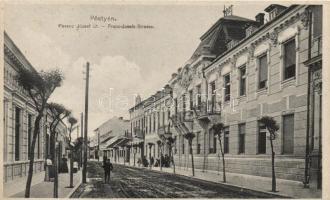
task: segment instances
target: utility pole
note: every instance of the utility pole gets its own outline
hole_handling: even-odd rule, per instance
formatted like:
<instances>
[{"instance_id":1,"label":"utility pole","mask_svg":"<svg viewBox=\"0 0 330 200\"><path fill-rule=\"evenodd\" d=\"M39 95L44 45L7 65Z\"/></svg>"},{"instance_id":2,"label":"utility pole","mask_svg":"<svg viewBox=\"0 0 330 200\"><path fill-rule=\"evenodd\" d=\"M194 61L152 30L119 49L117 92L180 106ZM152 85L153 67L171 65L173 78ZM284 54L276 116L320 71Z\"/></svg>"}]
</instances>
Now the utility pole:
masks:
<instances>
[{"instance_id":1,"label":"utility pole","mask_svg":"<svg viewBox=\"0 0 330 200\"><path fill-rule=\"evenodd\" d=\"M86 183L87 163L87 152L88 144L87 142L88 138L87 134L88 128L88 102L89 80L89 62L87 62L86 67L86 80L85 97L85 116L84 133L84 153L83 170L83 183Z\"/></svg>"},{"instance_id":2,"label":"utility pole","mask_svg":"<svg viewBox=\"0 0 330 200\"><path fill-rule=\"evenodd\" d=\"M100 152L100 134L98 130L98 145L97 152L98 160L99 162Z\"/></svg>"},{"instance_id":3,"label":"utility pole","mask_svg":"<svg viewBox=\"0 0 330 200\"><path fill-rule=\"evenodd\" d=\"M83 113L81 113L81 126L80 124L81 130L81 137L82 141L84 141L83 138L84 138L83 135ZM83 157L83 144L81 145L80 158L80 167L82 167Z\"/></svg>"}]
</instances>

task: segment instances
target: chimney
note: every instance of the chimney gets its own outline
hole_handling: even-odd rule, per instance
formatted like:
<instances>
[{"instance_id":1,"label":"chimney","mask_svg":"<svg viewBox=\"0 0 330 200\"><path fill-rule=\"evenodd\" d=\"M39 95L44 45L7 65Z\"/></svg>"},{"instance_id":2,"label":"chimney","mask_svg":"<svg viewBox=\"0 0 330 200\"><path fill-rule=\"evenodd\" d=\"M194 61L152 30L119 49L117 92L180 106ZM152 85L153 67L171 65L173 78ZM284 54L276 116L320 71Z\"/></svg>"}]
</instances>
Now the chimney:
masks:
<instances>
[{"instance_id":1,"label":"chimney","mask_svg":"<svg viewBox=\"0 0 330 200\"><path fill-rule=\"evenodd\" d=\"M178 74L174 73L172 75L172 79L174 79L177 75Z\"/></svg>"},{"instance_id":2,"label":"chimney","mask_svg":"<svg viewBox=\"0 0 330 200\"><path fill-rule=\"evenodd\" d=\"M264 23L264 15L266 14L262 13L258 13L255 17L256 20L259 24L261 27Z\"/></svg>"},{"instance_id":3,"label":"chimney","mask_svg":"<svg viewBox=\"0 0 330 200\"><path fill-rule=\"evenodd\" d=\"M123 120L123 117L120 117L117 119L122 120Z\"/></svg>"}]
</instances>

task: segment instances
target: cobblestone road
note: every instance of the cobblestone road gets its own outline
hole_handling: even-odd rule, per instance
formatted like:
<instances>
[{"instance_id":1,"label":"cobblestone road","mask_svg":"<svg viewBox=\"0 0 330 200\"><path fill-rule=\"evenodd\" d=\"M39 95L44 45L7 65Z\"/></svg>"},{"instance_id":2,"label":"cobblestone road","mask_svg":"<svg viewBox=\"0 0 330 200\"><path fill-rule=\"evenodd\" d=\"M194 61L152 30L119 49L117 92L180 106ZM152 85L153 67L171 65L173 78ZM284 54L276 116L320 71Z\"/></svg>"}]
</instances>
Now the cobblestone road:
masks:
<instances>
[{"instance_id":1,"label":"cobblestone road","mask_svg":"<svg viewBox=\"0 0 330 200\"><path fill-rule=\"evenodd\" d=\"M111 184L105 184L103 180L103 168L101 167L101 163L93 162L89 162L88 172L89 182L81 187L75 194L73 197L88 198L272 198L273 196L266 194L238 188L221 184L214 183L188 177L152 171L145 169L135 168L119 165L114 165L113 173L111 173Z\"/></svg>"}]
</instances>

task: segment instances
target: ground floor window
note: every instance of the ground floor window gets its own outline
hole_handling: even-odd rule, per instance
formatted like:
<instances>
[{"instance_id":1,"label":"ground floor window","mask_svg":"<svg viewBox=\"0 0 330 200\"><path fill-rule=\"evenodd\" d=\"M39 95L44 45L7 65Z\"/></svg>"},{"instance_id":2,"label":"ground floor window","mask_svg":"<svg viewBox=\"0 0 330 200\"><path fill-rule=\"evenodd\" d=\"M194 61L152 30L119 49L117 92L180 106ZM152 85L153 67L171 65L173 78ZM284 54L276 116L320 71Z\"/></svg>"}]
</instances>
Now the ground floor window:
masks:
<instances>
[{"instance_id":1,"label":"ground floor window","mask_svg":"<svg viewBox=\"0 0 330 200\"><path fill-rule=\"evenodd\" d=\"M288 115L283 116L283 154L293 154L294 148L294 115L292 114Z\"/></svg>"},{"instance_id":2,"label":"ground floor window","mask_svg":"<svg viewBox=\"0 0 330 200\"><path fill-rule=\"evenodd\" d=\"M240 154L245 153L245 126L246 128L245 124L239 124L238 128L239 130L239 146L238 153Z\"/></svg>"},{"instance_id":3,"label":"ground floor window","mask_svg":"<svg viewBox=\"0 0 330 200\"><path fill-rule=\"evenodd\" d=\"M21 160L20 159L20 141L21 133L20 135L21 131L21 109L17 107L15 109L15 161Z\"/></svg>"},{"instance_id":4,"label":"ground floor window","mask_svg":"<svg viewBox=\"0 0 330 200\"><path fill-rule=\"evenodd\" d=\"M266 152L266 135L267 133L265 125L259 122L258 131L258 154L265 154Z\"/></svg>"},{"instance_id":5,"label":"ground floor window","mask_svg":"<svg viewBox=\"0 0 330 200\"><path fill-rule=\"evenodd\" d=\"M224 132L224 153L229 153L229 127L225 127Z\"/></svg>"}]
</instances>

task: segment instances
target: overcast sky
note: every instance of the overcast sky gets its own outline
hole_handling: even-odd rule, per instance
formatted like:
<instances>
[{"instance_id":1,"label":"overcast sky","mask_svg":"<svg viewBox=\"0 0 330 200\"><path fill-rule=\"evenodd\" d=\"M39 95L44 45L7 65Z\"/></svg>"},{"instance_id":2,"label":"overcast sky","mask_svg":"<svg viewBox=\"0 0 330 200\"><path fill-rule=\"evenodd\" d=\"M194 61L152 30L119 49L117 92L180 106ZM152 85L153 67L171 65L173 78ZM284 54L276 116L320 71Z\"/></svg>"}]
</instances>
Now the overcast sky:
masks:
<instances>
[{"instance_id":1,"label":"overcast sky","mask_svg":"<svg viewBox=\"0 0 330 200\"><path fill-rule=\"evenodd\" d=\"M163 87L170 78L172 73L177 71L192 54L199 43L199 37L223 15L223 3L213 4L189 4L179 5L111 5L107 4L97 5L86 4L82 5L54 5L38 4L33 5L15 4L5 5L5 30L30 62L39 71L59 67L66 76L62 87L57 89L52 96L51 101L64 104L67 108L72 109L75 116L79 118L84 108L84 82L83 77L84 65L88 60L91 64L89 119L89 133L105 121L114 116L123 116L128 119L128 110L134 101L134 95L140 94L143 100ZM153 26L153 29L130 29L96 28L80 29L59 27L59 25L96 24L101 27L110 24L140 24ZM233 14L252 19L258 12L262 12L268 4L262 3L255 4L249 3L242 5L234 5ZM97 22L90 19L91 16L101 16L110 17L117 20L110 22Z\"/></svg>"}]
</instances>

